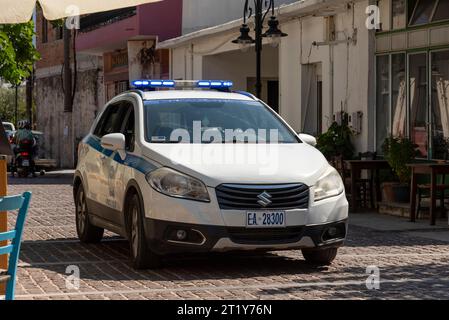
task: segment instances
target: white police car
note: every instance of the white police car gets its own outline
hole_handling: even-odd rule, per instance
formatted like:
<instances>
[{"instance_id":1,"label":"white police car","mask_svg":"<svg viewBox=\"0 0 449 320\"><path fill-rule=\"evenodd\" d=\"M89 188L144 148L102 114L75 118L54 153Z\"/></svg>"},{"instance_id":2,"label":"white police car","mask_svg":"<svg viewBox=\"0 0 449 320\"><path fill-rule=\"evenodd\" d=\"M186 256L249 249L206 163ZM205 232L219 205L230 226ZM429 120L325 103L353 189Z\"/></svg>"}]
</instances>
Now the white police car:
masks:
<instances>
[{"instance_id":1,"label":"white police car","mask_svg":"<svg viewBox=\"0 0 449 320\"><path fill-rule=\"evenodd\" d=\"M288 124L260 100L245 92L231 92L232 83L225 81L202 81L140 80L133 83L137 89L121 94L108 103L93 125L90 132L79 145L78 162L74 180L77 234L82 242L97 242L101 240L105 228L129 239L133 262L136 268L158 267L163 256L172 253L247 250L272 250L301 249L306 260L317 264L329 264L334 260L338 247L343 244L347 231L348 206L341 178L314 146L315 138L305 135L297 135Z\"/></svg>"}]
</instances>

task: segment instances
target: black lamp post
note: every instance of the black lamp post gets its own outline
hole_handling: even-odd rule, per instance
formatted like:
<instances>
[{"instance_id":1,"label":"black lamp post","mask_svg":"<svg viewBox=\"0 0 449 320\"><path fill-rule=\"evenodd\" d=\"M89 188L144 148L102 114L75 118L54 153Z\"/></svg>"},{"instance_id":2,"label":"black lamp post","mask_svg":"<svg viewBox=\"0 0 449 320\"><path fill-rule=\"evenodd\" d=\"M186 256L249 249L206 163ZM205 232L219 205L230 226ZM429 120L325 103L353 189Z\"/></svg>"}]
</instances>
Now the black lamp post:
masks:
<instances>
[{"instance_id":1,"label":"black lamp post","mask_svg":"<svg viewBox=\"0 0 449 320\"><path fill-rule=\"evenodd\" d=\"M278 27L279 23L275 15L275 9L274 0L254 0L254 9L249 4L249 0L245 0L243 20L244 20L243 24L240 30L240 36L232 42L240 45L241 49L245 52L251 44L255 43L256 57L256 97L261 98L262 85L261 74L261 61L262 43L263 37L270 39L273 46L277 46L280 42L280 38L288 35L282 32ZM246 22L252 17L253 9L255 13L255 41L250 35L250 29ZM268 30L263 34L263 25L266 17L271 10L271 17L268 23Z\"/></svg>"}]
</instances>

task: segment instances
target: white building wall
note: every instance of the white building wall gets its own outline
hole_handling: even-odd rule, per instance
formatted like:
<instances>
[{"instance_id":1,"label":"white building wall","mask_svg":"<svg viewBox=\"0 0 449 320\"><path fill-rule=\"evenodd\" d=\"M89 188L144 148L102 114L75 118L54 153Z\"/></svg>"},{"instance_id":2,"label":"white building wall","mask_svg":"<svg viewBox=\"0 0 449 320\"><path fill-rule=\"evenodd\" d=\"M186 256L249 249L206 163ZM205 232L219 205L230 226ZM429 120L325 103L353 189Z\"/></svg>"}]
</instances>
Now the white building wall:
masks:
<instances>
[{"instance_id":1,"label":"white building wall","mask_svg":"<svg viewBox=\"0 0 449 320\"><path fill-rule=\"evenodd\" d=\"M327 129L332 122L334 113L342 110L351 114L358 111L363 111L362 133L355 138L354 142L358 150L368 150L368 76L369 72L368 33L365 23L367 17L365 13L368 1L356 3L353 10L337 14L335 19L337 43L331 45L325 44L325 23L323 17L307 17L282 24L282 29L290 35L283 39L280 48L280 55L281 113L291 124L297 130L301 130L302 110L306 107L301 105L302 86L301 71L304 64L321 63L322 68L323 116L322 120L323 130ZM356 44L341 41L353 36L356 28ZM314 46L314 42L322 44Z\"/></svg>"},{"instance_id":2,"label":"white building wall","mask_svg":"<svg viewBox=\"0 0 449 320\"><path fill-rule=\"evenodd\" d=\"M367 17L365 11L370 1L366 0L355 3L354 8L341 11L335 17L337 43L329 45L325 43L325 26L324 17L320 16L293 17L283 21L279 27L289 35L283 39L279 48L271 53L268 49L263 52L264 59L263 66L264 77L279 77L280 87L280 114L298 131L302 130L303 89L306 79L301 79L304 64L320 63L322 78L322 125L324 132L332 122L334 113L341 110L351 113L363 111L362 132L353 140L358 151L367 151L372 145L369 141L369 121L368 114L370 83L369 78L374 73L369 43L370 33L365 24ZM226 78L234 81L237 90L246 90L246 77L254 77L255 67L255 56L253 48L247 53L241 53L231 41L239 35L238 28L227 31L222 31L195 38L188 42L172 49L172 71L174 79ZM356 38L356 43L344 41L352 37ZM320 45L313 45L314 41Z\"/></svg>"},{"instance_id":3,"label":"white building wall","mask_svg":"<svg viewBox=\"0 0 449 320\"><path fill-rule=\"evenodd\" d=\"M234 51L215 55L207 56L203 58L203 73L202 78L207 79L223 79L233 81L235 90L251 90L247 86L247 77L256 77L255 62L255 54L253 50L243 53L237 50ZM268 46L264 46L263 50L262 61L263 68L262 73L262 77L267 78L278 78L278 49Z\"/></svg>"},{"instance_id":4,"label":"white building wall","mask_svg":"<svg viewBox=\"0 0 449 320\"><path fill-rule=\"evenodd\" d=\"M185 34L212 26L219 25L229 21L241 18L243 15L244 0L183 0L183 21L182 32ZM275 0L275 6L292 3L299 0Z\"/></svg>"},{"instance_id":5,"label":"white building wall","mask_svg":"<svg viewBox=\"0 0 449 320\"><path fill-rule=\"evenodd\" d=\"M280 115L285 118L294 129L299 132L301 129L301 47L301 33L299 32L301 23L297 20L292 21L282 25L282 30L290 35L287 42L287 38L283 39L279 48L279 68L280 102Z\"/></svg>"}]
</instances>

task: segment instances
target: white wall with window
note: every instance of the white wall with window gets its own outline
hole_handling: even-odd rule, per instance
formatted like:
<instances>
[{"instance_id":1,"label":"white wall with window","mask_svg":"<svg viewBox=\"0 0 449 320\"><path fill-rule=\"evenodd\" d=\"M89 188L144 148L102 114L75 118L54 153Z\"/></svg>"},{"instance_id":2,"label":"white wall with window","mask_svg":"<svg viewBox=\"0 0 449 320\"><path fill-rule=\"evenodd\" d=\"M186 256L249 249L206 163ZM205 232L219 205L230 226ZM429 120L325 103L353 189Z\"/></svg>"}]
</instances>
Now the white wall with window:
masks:
<instances>
[{"instance_id":1,"label":"white wall with window","mask_svg":"<svg viewBox=\"0 0 449 320\"><path fill-rule=\"evenodd\" d=\"M388 19L383 17L382 28L377 35L376 82L376 148L380 153L384 139L389 135L410 137L413 142L418 145L420 157L432 159L449 159L449 0L383 0L382 5L385 11L390 13ZM389 9L385 9L386 4Z\"/></svg>"}]
</instances>

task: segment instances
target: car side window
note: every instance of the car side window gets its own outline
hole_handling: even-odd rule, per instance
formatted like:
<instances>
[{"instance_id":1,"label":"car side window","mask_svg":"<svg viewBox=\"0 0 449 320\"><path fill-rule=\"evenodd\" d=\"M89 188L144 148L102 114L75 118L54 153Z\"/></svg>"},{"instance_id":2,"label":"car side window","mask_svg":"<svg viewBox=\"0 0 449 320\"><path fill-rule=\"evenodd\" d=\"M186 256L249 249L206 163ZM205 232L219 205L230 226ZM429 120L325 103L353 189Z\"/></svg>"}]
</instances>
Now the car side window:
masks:
<instances>
[{"instance_id":1,"label":"car side window","mask_svg":"<svg viewBox=\"0 0 449 320\"><path fill-rule=\"evenodd\" d=\"M132 104L131 103L127 109L129 110L125 125L122 131L125 137L126 145L126 150L132 152L134 151L135 137L135 117L134 108Z\"/></svg>"},{"instance_id":2,"label":"car side window","mask_svg":"<svg viewBox=\"0 0 449 320\"><path fill-rule=\"evenodd\" d=\"M123 121L122 121L128 109L123 107L121 102L116 104L110 105L104 113L97 126L94 132L94 134L100 138L108 134L120 132Z\"/></svg>"}]
</instances>

